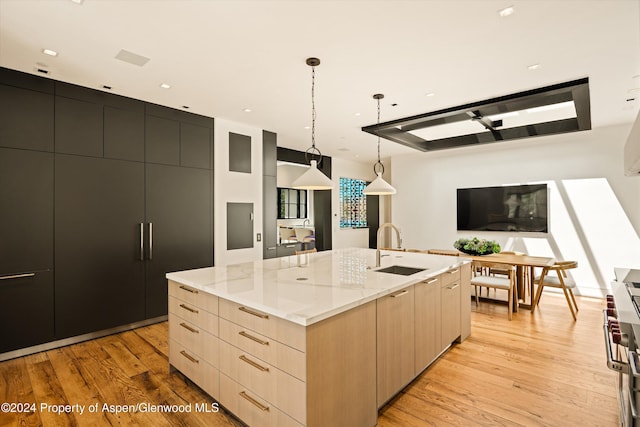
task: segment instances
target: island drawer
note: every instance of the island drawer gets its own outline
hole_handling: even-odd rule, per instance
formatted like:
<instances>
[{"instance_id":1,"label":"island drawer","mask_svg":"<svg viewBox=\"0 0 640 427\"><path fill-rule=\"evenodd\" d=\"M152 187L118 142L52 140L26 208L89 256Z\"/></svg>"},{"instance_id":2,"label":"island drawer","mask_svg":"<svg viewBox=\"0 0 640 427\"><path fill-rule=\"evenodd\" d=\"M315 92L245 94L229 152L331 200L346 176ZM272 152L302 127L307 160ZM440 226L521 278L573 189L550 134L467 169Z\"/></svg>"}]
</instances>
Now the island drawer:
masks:
<instances>
[{"instance_id":1,"label":"island drawer","mask_svg":"<svg viewBox=\"0 0 640 427\"><path fill-rule=\"evenodd\" d=\"M271 403L285 413L303 424L306 424L306 392L305 383L282 371L260 359L227 343L222 342L220 348L220 371L241 385L248 388L259 397Z\"/></svg>"},{"instance_id":2,"label":"island drawer","mask_svg":"<svg viewBox=\"0 0 640 427\"><path fill-rule=\"evenodd\" d=\"M220 317L228 320L239 325L252 330L258 333L304 352L306 345L306 332L305 327L283 319L278 318L255 309L232 302L225 299L220 299L219 307L220 311Z\"/></svg>"},{"instance_id":3,"label":"island drawer","mask_svg":"<svg viewBox=\"0 0 640 427\"><path fill-rule=\"evenodd\" d=\"M460 280L461 275L459 266L439 275L442 285L447 285L455 282Z\"/></svg>"},{"instance_id":4,"label":"island drawer","mask_svg":"<svg viewBox=\"0 0 640 427\"><path fill-rule=\"evenodd\" d=\"M224 319L220 319L220 336L221 340L225 341L269 363L303 381L306 381L306 358L305 353L288 346L236 324L228 321Z\"/></svg>"},{"instance_id":5,"label":"island drawer","mask_svg":"<svg viewBox=\"0 0 640 427\"><path fill-rule=\"evenodd\" d=\"M196 355L215 366L219 366L219 339L203 330L191 323L173 314L170 314L169 327L169 337L172 342L177 342L191 353Z\"/></svg>"},{"instance_id":6,"label":"island drawer","mask_svg":"<svg viewBox=\"0 0 640 427\"><path fill-rule=\"evenodd\" d=\"M169 280L168 282L169 286L169 296L174 296L190 304L192 304L213 314L218 314L218 297L209 293L198 290L198 289Z\"/></svg>"},{"instance_id":7,"label":"island drawer","mask_svg":"<svg viewBox=\"0 0 640 427\"><path fill-rule=\"evenodd\" d=\"M220 402L223 406L234 414L246 424L250 426L271 427L301 427L302 425L284 413L267 401L259 397L252 391L239 384L224 374L220 374Z\"/></svg>"},{"instance_id":8,"label":"island drawer","mask_svg":"<svg viewBox=\"0 0 640 427\"><path fill-rule=\"evenodd\" d=\"M169 346L169 358L171 365L213 397L217 399L220 394L219 382L219 370L215 367L176 341L170 339Z\"/></svg>"},{"instance_id":9,"label":"island drawer","mask_svg":"<svg viewBox=\"0 0 640 427\"><path fill-rule=\"evenodd\" d=\"M219 336L218 316L203 309L195 305L179 299L173 296L169 296L169 312L178 316L199 327L213 335Z\"/></svg>"}]
</instances>

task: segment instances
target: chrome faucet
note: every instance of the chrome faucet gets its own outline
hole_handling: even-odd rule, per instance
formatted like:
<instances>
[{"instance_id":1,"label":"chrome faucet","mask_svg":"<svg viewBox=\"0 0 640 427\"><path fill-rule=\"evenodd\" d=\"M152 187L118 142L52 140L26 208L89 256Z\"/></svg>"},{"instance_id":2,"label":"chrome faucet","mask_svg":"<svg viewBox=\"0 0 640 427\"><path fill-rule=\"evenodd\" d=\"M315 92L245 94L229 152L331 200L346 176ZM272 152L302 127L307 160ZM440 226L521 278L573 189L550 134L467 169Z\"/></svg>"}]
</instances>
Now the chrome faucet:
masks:
<instances>
[{"instance_id":1,"label":"chrome faucet","mask_svg":"<svg viewBox=\"0 0 640 427\"><path fill-rule=\"evenodd\" d=\"M399 249L401 248L402 242L399 229L391 223L384 223L380 225L377 232L376 267L380 267L381 260L379 259L381 258L380 251L381 251L380 244L381 232L386 228L390 228L394 229L396 233L397 247Z\"/></svg>"},{"instance_id":2,"label":"chrome faucet","mask_svg":"<svg viewBox=\"0 0 640 427\"><path fill-rule=\"evenodd\" d=\"M310 224L310 220L308 218L304 220L302 226L304 228L306 223Z\"/></svg>"}]
</instances>

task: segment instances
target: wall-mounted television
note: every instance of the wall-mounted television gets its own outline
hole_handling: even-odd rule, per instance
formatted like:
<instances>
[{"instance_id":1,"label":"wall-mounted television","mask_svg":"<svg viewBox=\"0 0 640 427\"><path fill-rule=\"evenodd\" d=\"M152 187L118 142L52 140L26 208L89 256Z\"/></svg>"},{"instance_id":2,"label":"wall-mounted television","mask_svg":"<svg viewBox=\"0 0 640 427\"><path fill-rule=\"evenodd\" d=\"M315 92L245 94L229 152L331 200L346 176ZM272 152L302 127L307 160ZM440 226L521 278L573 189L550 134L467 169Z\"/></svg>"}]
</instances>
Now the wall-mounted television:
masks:
<instances>
[{"instance_id":1,"label":"wall-mounted television","mask_svg":"<svg viewBox=\"0 0 640 427\"><path fill-rule=\"evenodd\" d=\"M475 230L519 232L531 232L548 233L548 193L547 184L535 184L533 185L517 185L490 187L457 189L457 230Z\"/></svg>"}]
</instances>

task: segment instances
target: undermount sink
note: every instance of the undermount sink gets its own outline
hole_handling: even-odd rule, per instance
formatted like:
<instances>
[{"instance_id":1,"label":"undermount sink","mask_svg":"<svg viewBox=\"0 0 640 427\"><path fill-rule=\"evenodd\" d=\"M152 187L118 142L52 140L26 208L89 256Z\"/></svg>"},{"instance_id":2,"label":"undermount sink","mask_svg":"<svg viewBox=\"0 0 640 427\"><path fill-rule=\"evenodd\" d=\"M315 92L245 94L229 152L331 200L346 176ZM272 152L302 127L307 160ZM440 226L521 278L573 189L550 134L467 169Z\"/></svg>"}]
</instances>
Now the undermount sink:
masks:
<instances>
[{"instance_id":1,"label":"undermount sink","mask_svg":"<svg viewBox=\"0 0 640 427\"><path fill-rule=\"evenodd\" d=\"M395 265L375 270L377 272L387 273L408 276L426 270L425 268L418 268L403 266Z\"/></svg>"}]
</instances>

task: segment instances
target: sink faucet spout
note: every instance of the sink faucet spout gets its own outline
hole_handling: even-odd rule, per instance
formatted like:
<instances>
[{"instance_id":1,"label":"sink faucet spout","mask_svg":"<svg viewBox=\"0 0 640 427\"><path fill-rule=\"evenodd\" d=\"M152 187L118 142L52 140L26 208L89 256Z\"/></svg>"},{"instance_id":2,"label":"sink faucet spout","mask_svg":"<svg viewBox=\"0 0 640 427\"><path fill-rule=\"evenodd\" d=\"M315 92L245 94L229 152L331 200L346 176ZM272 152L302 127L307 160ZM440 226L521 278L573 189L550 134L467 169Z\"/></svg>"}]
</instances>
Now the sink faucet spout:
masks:
<instances>
[{"instance_id":1,"label":"sink faucet spout","mask_svg":"<svg viewBox=\"0 0 640 427\"><path fill-rule=\"evenodd\" d=\"M402 242L399 229L391 223L384 223L380 225L377 231L376 258L376 267L380 267L380 257L381 259L380 253L381 249L380 245L381 235L382 231L387 228L391 228L395 231L396 235L397 247L399 249L401 248Z\"/></svg>"}]
</instances>

